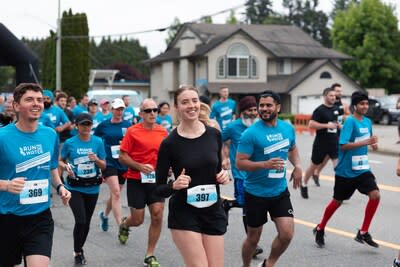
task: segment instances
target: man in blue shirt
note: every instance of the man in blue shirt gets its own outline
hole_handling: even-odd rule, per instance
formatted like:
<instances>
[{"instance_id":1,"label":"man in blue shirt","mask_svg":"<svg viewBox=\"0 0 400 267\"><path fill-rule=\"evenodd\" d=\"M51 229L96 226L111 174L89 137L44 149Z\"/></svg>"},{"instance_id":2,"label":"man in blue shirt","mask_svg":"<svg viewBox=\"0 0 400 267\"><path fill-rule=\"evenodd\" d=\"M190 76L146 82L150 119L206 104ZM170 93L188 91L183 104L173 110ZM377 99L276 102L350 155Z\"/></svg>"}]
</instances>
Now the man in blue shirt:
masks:
<instances>
[{"instance_id":1,"label":"man in blue shirt","mask_svg":"<svg viewBox=\"0 0 400 267\"><path fill-rule=\"evenodd\" d=\"M42 113L41 117L39 121L44 125L50 127L56 131L58 133L60 133L70 127L71 123L64 111L59 107L53 104L54 95L53 94L50 90L44 90L43 93L43 99L44 109Z\"/></svg>"},{"instance_id":2,"label":"man in blue shirt","mask_svg":"<svg viewBox=\"0 0 400 267\"><path fill-rule=\"evenodd\" d=\"M124 95L122 98L126 107L124 111L124 115L123 119L128 121L132 124L138 123L137 122L137 120L135 112L132 106L130 106L130 98L128 95Z\"/></svg>"},{"instance_id":3,"label":"man in blue shirt","mask_svg":"<svg viewBox=\"0 0 400 267\"><path fill-rule=\"evenodd\" d=\"M249 267L254 252L262 232L263 225L267 222L269 214L276 226L278 234L275 238L268 258L264 260L261 266L273 266L289 245L294 233L293 209L286 179L286 161L290 161L294 167L292 174L294 189L298 188L301 182L302 172L298 150L295 141L295 132L293 126L277 118L281 103L279 95L271 91L266 91L259 96L258 103L258 111L260 120L243 132L237 151L236 164L239 170L247 171L247 176L244 182L245 196L244 204L247 220L247 237L242 246L242 257L244 267Z\"/></svg>"},{"instance_id":4,"label":"man in blue shirt","mask_svg":"<svg viewBox=\"0 0 400 267\"><path fill-rule=\"evenodd\" d=\"M356 189L363 194L368 195L369 199L365 210L365 214L363 223L355 238L356 242L365 243L374 247L379 246L372 238L368 231L369 227L380 201L380 195L378 186L377 186L375 177L371 171L368 160L368 144L376 151L378 138L372 134L372 123L365 115L369 109L368 96L363 92L356 91L352 95L351 100L351 104L354 108L353 114L347 118L341 131L339 142L339 152L338 163L335 169L335 181L333 198L326 208L320 223L314 228L315 240L316 244L321 248L325 246L324 234L324 230L327 223L336 210L340 207L343 201L350 199Z\"/></svg>"},{"instance_id":5,"label":"man in blue shirt","mask_svg":"<svg viewBox=\"0 0 400 267\"><path fill-rule=\"evenodd\" d=\"M58 173L58 138L53 129L37 124L44 107L42 88L36 84L20 84L15 88L13 105L19 120L14 124L10 124L0 129L0 160L2 164L0 171L0 266L12 266L20 264L23 256L25 260L26 266L49 266L54 228L54 224L50 210L50 183L56 189L64 204L67 204L71 196L70 192L64 188Z\"/></svg>"},{"instance_id":6,"label":"man in blue shirt","mask_svg":"<svg viewBox=\"0 0 400 267\"><path fill-rule=\"evenodd\" d=\"M89 111L87 110L88 106L89 98L87 94L84 94L80 100L80 103L74 107L72 111L74 116L75 117L81 113L86 113Z\"/></svg>"},{"instance_id":7,"label":"man in blue shirt","mask_svg":"<svg viewBox=\"0 0 400 267\"><path fill-rule=\"evenodd\" d=\"M219 95L220 93L220 99L218 100L212 105L210 117L212 119L216 119L222 130L233 120L235 119L236 105L235 101L232 99L228 98L229 96L229 89L226 87L221 87L220 90Z\"/></svg>"}]
</instances>

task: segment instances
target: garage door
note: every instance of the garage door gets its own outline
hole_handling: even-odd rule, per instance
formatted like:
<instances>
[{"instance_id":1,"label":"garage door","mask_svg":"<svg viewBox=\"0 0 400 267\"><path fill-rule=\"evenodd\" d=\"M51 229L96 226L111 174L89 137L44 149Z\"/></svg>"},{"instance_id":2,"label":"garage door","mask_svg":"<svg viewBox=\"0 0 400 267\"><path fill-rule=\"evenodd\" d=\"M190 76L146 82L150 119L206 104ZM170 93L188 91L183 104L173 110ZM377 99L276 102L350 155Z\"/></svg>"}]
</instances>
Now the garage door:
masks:
<instances>
[{"instance_id":1,"label":"garage door","mask_svg":"<svg viewBox=\"0 0 400 267\"><path fill-rule=\"evenodd\" d=\"M320 105L323 103L323 96L319 95L320 96L300 96L298 99L299 114L312 114L315 109Z\"/></svg>"}]
</instances>

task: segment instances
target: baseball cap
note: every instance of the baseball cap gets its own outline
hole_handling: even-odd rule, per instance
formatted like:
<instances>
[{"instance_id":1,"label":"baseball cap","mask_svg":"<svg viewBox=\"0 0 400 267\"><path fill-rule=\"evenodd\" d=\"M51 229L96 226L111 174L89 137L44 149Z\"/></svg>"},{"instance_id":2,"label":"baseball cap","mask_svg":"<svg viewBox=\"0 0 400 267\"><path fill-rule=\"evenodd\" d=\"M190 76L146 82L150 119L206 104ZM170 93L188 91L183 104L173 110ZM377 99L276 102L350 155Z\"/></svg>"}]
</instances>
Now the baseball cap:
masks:
<instances>
[{"instance_id":1,"label":"baseball cap","mask_svg":"<svg viewBox=\"0 0 400 267\"><path fill-rule=\"evenodd\" d=\"M125 108L125 106L124 101L120 98L116 98L112 101L111 105L113 109L117 109L122 107Z\"/></svg>"},{"instance_id":2,"label":"baseball cap","mask_svg":"<svg viewBox=\"0 0 400 267\"><path fill-rule=\"evenodd\" d=\"M105 104L109 104L109 100L105 99L101 99L100 104L101 105Z\"/></svg>"},{"instance_id":3,"label":"baseball cap","mask_svg":"<svg viewBox=\"0 0 400 267\"><path fill-rule=\"evenodd\" d=\"M92 99L88 102L88 106L93 105L98 105L97 100L96 99Z\"/></svg>"},{"instance_id":4,"label":"baseball cap","mask_svg":"<svg viewBox=\"0 0 400 267\"><path fill-rule=\"evenodd\" d=\"M90 114L86 113L80 113L75 119L75 124L82 124L86 122L93 123L93 120Z\"/></svg>"}]
</instances>

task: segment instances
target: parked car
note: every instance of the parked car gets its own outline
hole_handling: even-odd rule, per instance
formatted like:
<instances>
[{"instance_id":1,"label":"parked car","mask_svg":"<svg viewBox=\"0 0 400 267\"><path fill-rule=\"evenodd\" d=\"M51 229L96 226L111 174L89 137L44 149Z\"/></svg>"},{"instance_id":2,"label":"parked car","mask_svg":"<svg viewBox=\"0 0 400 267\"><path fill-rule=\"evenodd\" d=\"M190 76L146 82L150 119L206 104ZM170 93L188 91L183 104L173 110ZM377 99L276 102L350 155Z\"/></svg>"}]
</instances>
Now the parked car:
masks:
<instances>
[{"instance_id":1,"label":"parked car","mask_svg":"<svg viewBox=\"0 0 400 267\"><path fill-rule=\"evenodd\" d=\"M90 90L87 92L89 99L96 99L99 103L102 99L106 99L111 102L112 100L116 98L122 98L122 96L127 95L130 97L130 104L134 109L136 114L140 113L139 112L139 107L143 99L141 95L137 91L133 90Z\"/></svg>"},{"instance_id":2,"label":"parked car","mask_svg":"<svg viewBox=\"0 0 400 267\"><path fill-rule=\"evenodd\" d=\"M375 98L369 98L369 109L366 115L368 117L375 123L381 123L379 124L389 125L393 123L393 122L397 122L400 118L400 109L396 109L397 101L397 96L385 96L373 99Z\"/></svg>"}]
</instances>

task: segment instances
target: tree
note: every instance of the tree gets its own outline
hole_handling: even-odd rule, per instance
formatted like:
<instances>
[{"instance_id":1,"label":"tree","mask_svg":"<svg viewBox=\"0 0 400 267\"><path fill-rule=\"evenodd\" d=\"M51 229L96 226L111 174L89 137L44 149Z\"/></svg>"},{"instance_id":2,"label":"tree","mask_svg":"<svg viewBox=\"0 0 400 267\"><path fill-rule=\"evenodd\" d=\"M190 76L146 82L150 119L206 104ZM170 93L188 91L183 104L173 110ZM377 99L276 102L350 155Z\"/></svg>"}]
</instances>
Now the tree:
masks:
<instances>
[{"instance_id":1,"label":"tree","mask_svg":"<svg viewBox=\"0 0 400 267\"><path fill-rule=\"evenodd\" d=\"M50 31L50 36L44 40L44 49L41 61L41 72L42 86L45 88L55 88L56 86L56 33L52 31Z\"/></svg>"},{"instance_id":2,"label":"tree","mask_svg":"<svg viewBox=\"0 0 400 267\"><path fill-rule=\"evenodd\" d=\"M176 35L180 29L182 25L180 21L177 17L175 17L173 22L168 29L168 36L166 40L165 39L167 46L175 39Z\"/></svg>"},{"instance_id":3,"label":"tree","mask_svg":"<svg viewBox=\"0 0 400 267\"><path fill-rule=\"evenodd\" d=\"M386 5L377 0L362 0L359 5L351 4L347 10L338 13L334 21L331 33L334 48L354 57L354 60L346 62L343 66L343 70L352 78L360 82L361 86L365 87L384 88L388 89L390 93L400 92L400 35L397 26L398 22L392 6Z\"/></svg>"},{"instance_id":4,"label":"tree","mask_svg":"<svg viewBox=\"0 0 400 267\"><path fill-rule=\"evenodd\" d=\"M236 18L234 10L232 10L231 9L230 14L226 21L226 24L238 24L238 19Z\"/></svg>"},{"instance_id":5,"label":"tree","mask_svg":"<svg viewBox=\"0 0 400 267\"><path fill-rule=\"evenodd\" d=\"M272 1L270 0L247 0L246 5L245 3L246 9L246 19L248 23L253 24L262 24L266 18L270 16L270 15L274 15L275 13L272 9Z\"/></svg>"},{"instance_id":6,"label":"tree","mask_svg":"<svg viewBox=\"0 0 400 267\"><path fill-rule=\"evenodd\" d=\"M351 4L356 3L354 4L359 4L360 1L358 0L335 0L333 9L330 15L331 19L334 20L338 12L347 10L350 5Z\"/></svg>"},{"instance_id":7,"label":"tree","mask_svg":"<svg viewBox=\"0 0 400 267\"><path fill-rule=\"evenodd\" d=\"M211 16L203 16L201 17L199 22L202 23L211 24L213 23L212 18Z\"/></svg>"}]
</instances>

